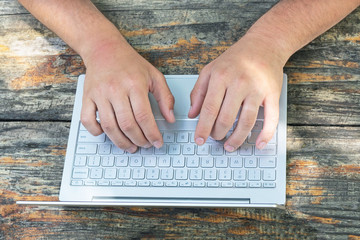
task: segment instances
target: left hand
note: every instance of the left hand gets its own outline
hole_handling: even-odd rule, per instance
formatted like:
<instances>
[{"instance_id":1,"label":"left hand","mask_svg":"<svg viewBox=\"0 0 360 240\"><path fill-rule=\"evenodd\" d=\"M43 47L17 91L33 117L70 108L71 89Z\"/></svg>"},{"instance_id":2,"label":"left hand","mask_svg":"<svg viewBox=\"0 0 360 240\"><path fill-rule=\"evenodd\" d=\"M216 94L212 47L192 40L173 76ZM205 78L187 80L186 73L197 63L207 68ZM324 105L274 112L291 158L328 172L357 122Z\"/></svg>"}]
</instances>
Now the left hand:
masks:
<instances>
[{"instance_id":1,"label":"left hand","mask_svg":"<svg viewBox=\"0 0 360 240\"><path fill-rule=\"evenodd\" d=\"M203 68L191 94L191 107L188 115L191 119L195 117L200 113L198 124L195 133L195 142L199 145L203 145L206 139L210 136L217 140L223 139L234 124L237 115L242 105L242 110L240 114L238 123L232 135L225 141L224 146L225 150L231 152L236 150L245 140L255 123L260 105L264 105L264 122L263 129L256 142L256 146L260 149L264 148L271 139L276 129L279 116L279 101L283 78L283 68L285 61L282 56L271 48L271 44L261 40L252 39L245 36L232 46L216 59Z\"/></svg>"}]
</instances>

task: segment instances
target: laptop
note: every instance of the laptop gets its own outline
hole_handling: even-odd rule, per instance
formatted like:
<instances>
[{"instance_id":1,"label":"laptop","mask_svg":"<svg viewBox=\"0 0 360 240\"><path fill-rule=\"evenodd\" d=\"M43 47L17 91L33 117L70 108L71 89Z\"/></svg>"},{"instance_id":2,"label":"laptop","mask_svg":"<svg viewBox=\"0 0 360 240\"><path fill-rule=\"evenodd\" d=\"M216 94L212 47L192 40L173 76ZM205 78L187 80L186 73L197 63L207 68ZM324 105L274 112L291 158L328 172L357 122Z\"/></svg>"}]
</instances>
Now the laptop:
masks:
<instances>
[{"instance_id":1,"label":"laptop","mask_svg":"<svg viewBox=\"0 0 360 240\"><path fill-rule=\"evenodd\" d=\"M161 207L274 207L283 208L285 204L286 180L286 127L287 105L287 78L284 73L283 84L280 101L279 123L274 137L264 149L260 150L255 147L255 141L262 128L264 116L263 108L260 107L255 126L244 143L239 149L232 153L226 152L223 148L224 141L219 141L209 138L203 146L197 146L194 142L194 133L198 119L191 119L187 117L190 105L190 93L199 75L169 75L165 76L168 85L175 98L174 112L176 120L173 124L167 123L161 114L156 102L151 94L149 94L150 103L159 129L163 136L164 144L162 148L141 148L135 153L131 154L115 146L105 134L96 137L91 135L80 122L80 116L85 75L79 75L72 119L59 197L59 201L53 202L27 201L17 201L18 204L53 205L64 206L138 206ZM233 127L228 134L232 134Z\"/></svg>"}]
</instances>

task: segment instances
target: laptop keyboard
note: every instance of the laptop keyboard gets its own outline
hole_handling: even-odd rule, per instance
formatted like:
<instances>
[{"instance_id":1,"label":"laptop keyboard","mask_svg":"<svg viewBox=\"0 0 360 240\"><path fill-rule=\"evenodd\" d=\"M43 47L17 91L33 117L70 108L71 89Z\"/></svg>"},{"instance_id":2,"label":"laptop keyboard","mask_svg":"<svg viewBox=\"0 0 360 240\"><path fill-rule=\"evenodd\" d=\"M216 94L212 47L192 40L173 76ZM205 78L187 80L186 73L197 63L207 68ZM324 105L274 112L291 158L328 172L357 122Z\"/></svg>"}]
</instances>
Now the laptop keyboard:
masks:
<instances>
[{"instance_id":1,"label":"laptop keyboard","mask_svg":"<svg viewBox=\"0 0 360 240\"><path fill-rule=\"evenodd\" d=\"M164 142L163 147L159 149L153 148L139 148L136 153L130 154L112 144L108 137L104 134L94 137L80 124L80 128L74 161L71 182L72 186L111 187L156 187L227 188L276 188L277 142L277 132L265 148L260 150L255 147L255 141L263 126L263 119L258 119L253 129L242 146L234 152L226 152L223 147L223 141L216 141L209 138L203 146L197 146L194 142L194 131L162 131Z\"/></svg>"}]
</instances>

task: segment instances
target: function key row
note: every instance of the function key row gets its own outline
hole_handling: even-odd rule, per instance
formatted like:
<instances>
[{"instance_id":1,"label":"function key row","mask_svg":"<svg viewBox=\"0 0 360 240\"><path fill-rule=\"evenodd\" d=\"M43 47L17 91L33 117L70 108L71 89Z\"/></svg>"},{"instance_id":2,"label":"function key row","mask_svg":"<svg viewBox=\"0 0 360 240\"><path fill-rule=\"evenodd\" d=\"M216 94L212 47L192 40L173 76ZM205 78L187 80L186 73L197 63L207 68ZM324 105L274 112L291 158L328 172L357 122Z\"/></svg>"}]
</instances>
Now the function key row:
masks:
<instances>
[{"instance_id":1,"label":"function key row","mask_svg":"<svg viewBox=\"0 0 360 240\"><path fill-rule=\"evenodd\" d=\"M149 167L184 167L195 168L199 167L210 168L214 167L223 168L230 167L235 168L239 168L243 167L248 168L276 168L276 157L238 157L240 156L232 157L201 157L193 156L189 157L179 156L174 157L166 156L159 157L153 156L148 156L144 157L140 156L116 156L118 157L110 156L90 156L76 155L74 162L74 166L80 166L99 167L97 166L110 167L114 166L121 167L142 167L140 166Z\"/></svg>"}]
</instances>

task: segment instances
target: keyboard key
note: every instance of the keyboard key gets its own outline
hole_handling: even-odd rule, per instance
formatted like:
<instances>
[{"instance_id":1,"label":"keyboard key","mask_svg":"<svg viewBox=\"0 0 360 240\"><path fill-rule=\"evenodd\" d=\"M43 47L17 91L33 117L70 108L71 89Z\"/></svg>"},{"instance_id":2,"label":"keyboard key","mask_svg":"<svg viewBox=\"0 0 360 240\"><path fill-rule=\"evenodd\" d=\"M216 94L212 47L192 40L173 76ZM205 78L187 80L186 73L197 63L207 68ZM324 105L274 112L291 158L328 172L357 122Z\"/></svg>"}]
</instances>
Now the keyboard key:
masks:
<instances>
[{"instance_id":1,"label":"keyboard key","mask_svg":"<svg viewBox=\"0 0 360 240\"><path fill-rule=\"evenodd\" d=\"M204 172L204 179L207 180L216 180L217 178L217 173L215 169L205 169Z\"/></svg>"},{"instance_id":2,"label":"keyboard key","mask_svg":"<svg viewBox=\"0 0 360 240\"><path fill-rule=\"evenodd\" d=\"M112 156L104 156L106 157L102 157L101 162L102 160L102 166L106 167L110 167L114 166L114 157Z\"/></svg>"},{"instance_id":3,"label":"keyboard key","mask_svg":"<svg viewBox=\"0 0 360 240\"><path fill-rule=\"evenodd\" d=\"M88 159L88 166L93 167L101 166L100 165L100 156L89 156Z\"/></svg>"},{"instance_id":4,"label":"keyboard key","mask_svg":"<svg viewBox=\"0 0 360 240\"><path fill-rule=\"evenodd\" d=\"M156 157L152 156L146 156L144 159L144 166L147 167L155 167L156 165Z\"/></svg>"},{"instance_id":5,"label":"keyboard key","mask_svg":"<svg viewBox=\"0 0 360 240\"><path fill-rule=\"evenodd\" d=\"M174 143L175 141L175 136L174 132L165 132L163 135L163 139L164 143Z\"/></svg>"},{"instance_id":6,"label":"keyboard key","mask_svg":"<svg viewBox=\"0 0 360 240\"><path fill-rule=\"evenodd\" d=\"M121 155L125 153L126 152L122 149L117 147L118 146L112 145L112 154L117 155Z\"/></svg>"},{"instance_id":7,"label":"keyboard key","mask_svg":"<svg viewBox=\"0 0 360 240\"><path fill-rule=\"evenodd\" d=\"M223 182L222 181L221 186L225 188L229 188L233 187L233 183L231 182Z\"/></svg>"},{"instance_id":8,"label":"keyboard key","mask_svg":"<svg viewBox=\"0 0 360 240\"><path fill-rule=\"evenodd\" d=\"M195 145L193 144L185 144L183 147L183 154L186 155L194 155L195 153Z\"/></svg>"},{"instance_id":9,"label":"keyboard key","mask_svg":"<svg viewBox=\"0 0 360 240\"><path fill-rule=\"evenodd\" d=\"M187 143L188 141L189 136L187 132L178 132L177 135L177 142L180 143Z\"/></svg>"},{"instance_id":10,"label":"keyboard key","mask_svg":"<svg viewBox=\"0 0 360 240\"><path fill-rule=\"evenodd\" d=\"M249 169L248 172L248 179L251 181L259 181L260 179L260 170L256 169Z\"/></svg>"},{"instance_id":11,"label":"keyboard key","mask_svg":"<svg viewBox=\"0 0 360 240\"><path fill-rule=\"evenodd\" d=\"M235 185L235 187L240 188L246 188L247 187L247 183L245 182L236 182Z\"/></svg>"},{"instance_id":12,"label":"keyboard key","mask_svg":"<svg viewBox=\"0 0 360 240\"><path fill-rule=\"evenodd\" d=\"M161 187L165 184L164 183L163 181L153 181L152 184L152 186L157 187Z\"/></svg>"},{"instance_id":13,"label":"keyboard key","mask_svg":"<svg viewBox=\"0 0 360 240\"><path fill-rule=\"evenodd\" d=\"M240 147L239 152L239 154L245 156L251 156L253 152L252 149L253 149L253 145L250 145L245 143Z\"/></svg>"},{"instance_id":14,"label":"keyboard key","mask_svg":"<svg viewBox=\"0 0 360 240\"><path fill-rule=\"evenodd\" d=\"M110 185L110 181L108 180L99 180L98 183L99 186L105 186Z\"/></svg>"},{"instance_id":15,"label":"keyboard key","mask_svg":"<svg viewBox=\"0 0 360 240\"><path fill-rule=\"evenodd\" d=\"M228 161L227 157L216 157L215 160L215 166L219 168L224 168L228 167Z\"/></svg>"},{"instance_id":16,"label":"keyboard key","mask_svg":"<svg viewBox=\"0 0 360 240\"><path fill-rule=\"evenodd\" d=\"M101 143L105 142L105 135L104 133L97 136L93 136L92 134L87 131L79 131L78 142L91 143Z\"/></svg>"},{"instance_id":17,"label":"keyboard key","mask_svg":"<svg viewBox=\"0 0 360 240\"><path fill-rule=\"evenodd\" d=\"M276 183L274 182L264 182L263 185L264 188L275 188L276 187Z\"/></svg>"},{"instance_id":18,"label":"keyboard key","mask_svg":"<svg viewBox=\"0 0 360 240\"><path fill-rule=\"evenodd\" d=\"M171 155L179 155L180 153L180 145L178 144L173 144L169 145L169 147L168 154Z\"/></svg>"},{"instance_id":19,"label":"keyboard key","mask_svg":"<svg viewBox=\"0 0 360 240\"><path fill-rule=\"evenodd\" d=\"M154 147L150 147L148 148L141 148L140 151L142 155L152 155L154 152Z\"/></svg>"},{"instance_id":20,"label":"keyboard key","mask_svg":"<svg viewBox=\"0 0 360 240\"><path fill-rule=\"evenodd\" d=\"M120 179L130 179L130 176L131 172L129 168L121 168L120 170L119 168L118 177Z\"/></svg>"},{"instance_id":21,"label":"keyboard key","mask_svg":"<svg viewBox=\"0 0 360 240\"><path fill-rule=\"evenodd\" d=\"M98 179L102 178L102 171L104 171L100 168L93 168L92 170L91 168L90 177L90 178L94 179Z\"/></svg>"},{"instance_id":22,"label":"keyboard key","mask_svg":"<svg viewBox=\"0 0 360 240\"><path fill-rule=\"evenodd\" d=\"M257 166L257 161L256 157L245 157L244 160L244 167L247 168L256 168Z\"/></svg>"},{"instance_id":23,"label":"keyboard key","mask_svg":"<svg viewBox=\"0 0 360 240\"><path fill-rule=\"evenodd\" d=\"M96 154L97 150L97 144L78 144L77 147L76 153L79 154Z\"/></svg>"},{"instance_id":24,"label":"keyboard key","mask_svg":"<svg viewBox=\"0 0 360 240\"><path fill-rule=\"evenodd\" d=\"M120 157L116 157L115 160L115 165L118 167L124 167L128 166L128 157L126 156L122 156Z\"/></svg>"},{"instance_id":25,"label":"keyboard key","mask_svg":"<svg viewBox=\"0 0 360 240\"><path fill-rule=\"evenodd\" d=\"M164 145L160 148L159 149L155 148L155 154L158 155L165 155L167 151L167 145L166 144L162 144Z\"/></svg>"},{"instance_id":26,"label":"keyboard key","mask_svg":"<svg viewBox=\"0 0 360 240\"><path fill-rule=\"evenodd\" d=\"M195 132L191 132L190 137L190 141L191 143L195 143Z\"/></svg>"},{"instance_id":27,"label":"keyboard key","mask_svg":"<svg viewBox=\"0 0 360 240\"><path fill-rule=\"evenodd\" d=\"M180 182L179 186L182 187L191 187L191 182L190 181L186 181L184 182Z\"/></svg>"},{"instance_id":28,"label":"keyboard key","mask_svg":"<svg viewBox=\"0 0 360 240\"><path fill-rule=\"evenodd\" d=\"M140 156L133 156L135 157L130 157L129 165L132 167L138 167L142 166L142 157Z\"/></svg>"},{"instance_id":29,"label":"keyboard key","mask_svg":"<svg viewBox=\"0 0 360 240\"><path fill-rule=\"evenodd\" d=\"M183 156L178 156L171 158L173 159L173 163L172 166L175 167L184 167L185 165L185 160Z\"/></svg>"},{"instance_id":30,"label":"keyboard key","mask_svg":"<svg viewBox=\"0 0 360 240\"><path fill-rule=\"evenodd\" d=\"M150 181L145 180L143 181L138 181L138 186L143 187L151 186L150 185Z\"/></svg>"},{"instance_id":31,"label":"keyboard key","mask_svg":"<svg viewBox=\"0 0 360 240\"><path fill-rule=\"evenodd\" d=\"M175 170L171 169L163 169L161 170L161 174L160 178L163 180L169 180L173 179L173 173L174 175L173 171Z\"/></svg>"},{"instance_id":32,"label":"keyboard key","mask_svg":"<svg viewBox=\"0 0 360 240\"><path fill-rule=\"evenodd\" d=\"M238 168L242 167L242 157L230 157L230 167L234 168Z\"/></svg>"},{"instance_id":33,"label":"keyboard key","mask_svg":"<svg viewBox=\"0 0 360 240\"><path fill-rule=\"evenodd\" d=\"M187 157L187 167L191 168L195 168L199 166L199 157L195 157L196 156L192 157Z\"/></svg>"},{"instance_id":34,"label":"keyboard key","mask_svg":"<svg viewBox=\"0 0 360 240\"><path fill-rule=\"evenodd\" d=\"M217 145L212 145L211 148L211 155L218 156L222 156L224 151L223 145L221 144L215 144Z\"/></svg>"},{"instance_id":35,"label":"keyboard key","mask_svg":"<svg viewBox=\"0 0 360 240\"><path fill-rule=\"evenodd\" d=\"M116 177L117 170L114 168L107 168L106 170L105 168L104 178L109 179L115 179Z\"/></svg>"},{"instance_id":36,"label":"keyboard key","mask_svg":"<svg viewBox=\"0 0 360 240\"><path fill-rule=\"evenodd\" d=\"M274 168L276 165L276 158L274 157L260 157L259 160L259 164L260 168Z\"/></svg>"},{"instance_id":37,"label":"keyboard key","mask_svg":"<svg viewBox=\"0 0 360 240\"><path fill-rule=\"evenodd\" d=\"M124 186L127 186L132 187L136 186L136 181L134 180L128 180L124 181Z\"/></svg>"},{"instance_id":38,"label":"keyboard key","mask_svg":"<svg viewBox=\"0 0 360 240\"><path fill-rule=\"evenodd\" d=\"M110 154L111 150L111 145L109 144L99 144L99 148L98 153L101 155L106 155Z\"/></svg>"},{"instance_id":39,"label":"keyboard key","mask_svg":"<svg viewBox=\"0 0 360 240\"><path fill-rule=\"evenodd\" d=\"M79 179L83 179L87 178L88 174L88 168L79 168L77 167L73 169L72 177L75 178Z\"/></svg>"},{"instance_id":40,"label":"keyboard key","mask_svg":"<svg viewBox=\"0 0 360 240\"><path fill-rule=\"evenodd\" d=\"M194 181L193 183L193 187L205 187L206 183L203 181Z\"/></svg>"},{"instance_id":41,"label":"keyboard key","mask_svg":"<svg viewBox=\"0 0 360 240\"><path fill-rule=\"evenodd\" d=\"M214 162L213 157L202 157L201 160L201 166L207 168L213 167L214 166Z\"/></svg>"},{"instance_id":42,"label":"keyboard key","mask_svg":"<svg viewBox=\"0 0 360 240\"><path fill-rule=\"evenodd\" d=\"M170 167L170 162L171 164L170 157L168 156L161 156L163 157L159 157L159 161L158 163L159 167Z\"/></svg>"},{"instance_id":43,"label":"keyboard key","mask_svg":"<svg viewBox=\"0 0 360 240\"><path fill-rule=\"evenodd\" d=\"M217 182L208 182L207 185L209 187L219 187L219 183Z\"/></svg>"},{"instance_id":44,"label":"keyboard key","mask_svg":"<svg viewBox=\"0 0 360 240\"><path fill-rule=\"evenodd\" d=\"M246 170L244 169L237 169L233 170L233 175L234 173L233 179L236 180L242 181L246 180Z\"/></svg>"},{"instance_id":45,"label":"keyboard key","mask_svg":"<svg viewBox=\"0 0 360 240\"><path fill-rule=\"evenodd\" d=\"M71 183L72 186L79 186L83 185L83 181L81 180L72 180Z\"/></svg>"},{"instance_id":46,"label":"keyboard key","mask_svg":"<svg viewBox=\"0 0 360 240\"><path fill-rule=\"evenodd\" d=\"M137 180L141 180L145 178L145 169L143 168L135 168L131 171L133 172L132 178Z\"/></svg>"},{"instance_id":47,"label":"keyboard key","mask_svg":"<svg viewBox=\"0 0 360 240\"><path fill-rule=\"evenodd\" d=\"M187 174L187 170L185 169L176 169L175 172L175 179L178 180L186 180L188 178Z\"/></svg>"},{"instance_id":48,"label":"keyboard key","mask_svg":"<svg viewBox=\"0 0 360 240\"><path fill-rule=\"evenodd\" d=\"M249 185L250 188L260 188L261 186L261 182L250 182Z\"/></svg>"},{"instance_id":49,"label":"keyboard key","mask_svg":"<svg viewBox=\"0 0 360 240\"><path fill-rule=\"evenodd\" d=\"M275 169L267 169L263 170L263 180L268 181L272 181L276 180L276 173Z\"/></svg>"},{"instance_id":50,"label":"keyboard key","mask_svg":"<svg viewBox=\"0 0 360 240\"><path fill-rule=\"evenodd\" d=\"M247 142L251 144L255 144L258 137L260 133L261 132L255 131L253 132L251 132L251 134L250 138L248 138Z\"/></svg>"},{"instance_id":51,"label":"keyboard key","mask_svg":"<svg viewBox=\"0 0 360 240\"><path fill-rule=\"evenodd\" d=\"M112 182L111 180L111 185L116 186L122 186L123 185L123 181L119 180L113 180Z\"/></svg>"},{"instance_id":52,"label":"keyboard key","mask_svg":"<svg viewBox=\"0 0 360 240\"><path fill-rule=\"evenodd\" d=\"M271 155L275 155L276 153L276 145L272 144L268 144L261 150L260 150L256 148L255 149L255 155L267 155L267 156Z\"/></svg>"},{"instance_id":53,"label":"keyboard key","mask_svg":"<svg viewBox=\"0 0 360 240\"><path fill-rule=\"evenodd\" d=\"M252 131L261 131L263 127L263 121L259 120L258 119L255 123L254 127L253 127Z\"/></svg>"},{"instance_id":54,"label":"keyboard key","mask_svg":"<svg viewBox=\"0 0 360 240\"><path fill-rule=\"evenodd\" d=\"M77 156L75 157L74 166L85 166L86 164L86 160L87 160L86 156Z\"/></svg>"},{"instance_id":55,"label":"keyboard key","mask_svg":"<svg viewBox=\"0 0 360 240\"><path fill-rule=\"evenodd\" d=\"M202 170L200 169L191 169L190 172L190 179L193 180L201 180L202 178Z\"/></svg>"},{"instance_id":56,"label":"keyboard key","mask_svg":"<svg viewBox=\"0 0 360 240\"><path fill-rule=\"evenodd\" d=\"M148 169L146 174L146 178L149 180L155 180L159 179L159 169L155 168L151 168L153 169Z\"/></svg>"},{"instance_id":57,"label":"keyboard key","mask_svg":"<svg viewBox=\"0 0 360 240\"><path fill-rule=\"evenodd\" d=\"M85 180L84 183L84 185L89 186L95 186L96 185L96 181L94 180Z\"/></svg>"},{"instance_id":58,"label":"keyboard key","mask_svg":"<svg viewBox=\"0 0 360 240\"><path fill-rule=\"evenodd\" d=\"M219 175L218 179L221 180L231 180L231 170L229 169L220 169L219 171Z\"/></svg>"},{"instance_id":59,"label":"keyboard key","mask_svg":"<svg viewBox=\"0 0 360 240\"><path fill-rule=\"evenodd\" d=\"M262 107L260 107L258 113L257 119L264 119L264 108Z\"/></svg>"},{"instance_id":60,"label":"keyboard key","mask_svg":"<svg viewBox=\"0 0 360 240\"><path fill-rule=\"evenodd\" d=\"M197 154L200 155L208 155L209 153L209 149L210 145L206 144L205 144L201 146L197 146Z\"/></svg>"},{"instance_id":61,"label":"keyboard key","mask_svg":"<svg viewBox=\"0 0 360 240\"><path fill-rule=\"evenodd\" d=\"M168 187L175 187L179 184L178 183L177 181L169 181L168 183L167 181L165 185Z\"/></svg>"}]
</instances>

